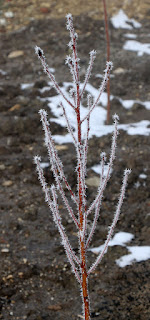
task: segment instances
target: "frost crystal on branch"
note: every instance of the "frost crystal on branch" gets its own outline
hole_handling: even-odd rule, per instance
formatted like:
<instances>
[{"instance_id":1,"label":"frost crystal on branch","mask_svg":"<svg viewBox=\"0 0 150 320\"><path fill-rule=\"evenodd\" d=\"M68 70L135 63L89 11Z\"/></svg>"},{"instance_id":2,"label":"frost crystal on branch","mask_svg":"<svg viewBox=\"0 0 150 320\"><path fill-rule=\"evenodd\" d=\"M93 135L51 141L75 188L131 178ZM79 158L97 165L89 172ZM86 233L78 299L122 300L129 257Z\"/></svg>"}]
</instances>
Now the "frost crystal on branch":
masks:
<instances>
[{"instance_id":1,"label":"frost crystal on branch","mask_svg":"<svg viewBox=\"0 0 150 320\"><path fill-rule=\"evenodd\" d=\"M43 169L40 164L41 160L40 156L35 156L34 161L36 165L39 179L45 196L45 201L47 202L58 230L68 259L71 265L73 271L80 285L83 303L83 316L85 320L90 320L90 308L88 288L88 277L101 261L108 248L108 244L112 236L114 229L119 217L124 197L128 179L131 169L125 170L121 189L117 207L105 242L102 251L88 270L87 263L86 252L92 240L96 227L100 212L104 191L110 178L114 160L116 155L116 151L118 131L118 124L119 118L116 114L113 116L114 124L114 130L112 138L111 149L106 173L104 176L104 168L106 160L106 156L104 152L101 153L101 168L99 186L94 200L88 205L86 189L86 176L87 172L86 168L87 162L88 145L90 126L90 116L94 108L96 107L105 88L111 71L113 66L112 62L107 61L103 79L96 98L94 102L91 95L87 95L87 113L85 117L81 119L81 109L80 111L81 100L92 71L94 61L96 57L96 50L90 51L90 58L84 82L81 90L80 82L79 65L79 60L77 50L77 42L78 36L74 29L72 14L67 14L67 28L70 33L70 38L69 47L72 53L66 57L66 63L69 67L73 80L73 87L70 91L70 100L66 97L57 82L46 62L43 50L36 46L35 51L43 66L44 71L51 80L55 89L62 97L61 107L65 118L68 131L72 137L76 150L77 168L76 166L77 184L76 192L73 191L64 172L63 165L58 155L52 136L48 119L47 121L48 113L44 110L39 111L44 132L46 145L52 172L55 180L55 185L49 187L45 180ZM79 256L75 253L67 235L61 219L61 215L58 204L58 194L59 194L69 215L76 226L79 240ZM75 136L66 111L65 103L69 105L74 110L74 114L76 118L77 132L77 136ZM82 123L86 120L86 131L84 137L82 134ZM93 213L92 224L88 226L88 216ZM74 201L75 209L68 197L69 192L70 199ZM67 195L65 189L69 190Z\"/></svg>"}]
</instances>

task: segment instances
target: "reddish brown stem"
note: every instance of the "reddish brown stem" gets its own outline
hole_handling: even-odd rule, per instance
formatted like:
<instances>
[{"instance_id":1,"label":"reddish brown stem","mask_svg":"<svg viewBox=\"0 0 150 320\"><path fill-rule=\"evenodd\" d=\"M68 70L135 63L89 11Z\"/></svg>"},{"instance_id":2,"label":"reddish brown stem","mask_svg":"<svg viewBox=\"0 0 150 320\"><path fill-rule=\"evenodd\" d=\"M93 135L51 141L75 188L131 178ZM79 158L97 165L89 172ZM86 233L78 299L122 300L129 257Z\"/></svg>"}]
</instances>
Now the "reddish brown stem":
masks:
<instances>
[{"instance_id":1,"label":"reddish brown stem","mask_svg":"<svg viewBox=\"0 0 150 320\"><path fill-rule=\"evenodd\" d=\"M105 29L106 38L107 50L107 61L110 61L110 40L109 35L108 18L107 13L106 0L103 0L104 12ZM107 86L107 100L108 98L107 103L107 124L109 124L110 116L110 79L108 79Z\"/></svg>"},{"instance_id":2,"label":"reddish brown stem","mask_svg":"<svg viewBox=\"0 0 150 320\"><path fill-rule=\"evenodd\" d=\"M84 221L83 212L83 197L82 182L82 178L81 169L82 171L81 164L81 129L80 110L80 102L79 89L79 85L77 85L77 107L76 112L77 116L78 132L78 143L80 156L79 159L78 175L79 191L78 189L79 195L79 221L80 237L79 235L80 243L81 265L82 285L82 293L84 309L84 314L85 320L90 320L90 309L89 304L88 285L88 279L86 266L86 262L85 245L84 237L82 237L83 225L83 219Z\"/></svg>"},{"instance_id":3,"label":"reddish brown stem","mask_svg":"<svg viewBox=\"0 0 150 320\"><path fill-rule=\"evenodd\" d=\"M82 190L81 171L81 161L79 164L79 173L78 171L79 177L79 216L80 240L80 247L81 261L81 265L82 283L82 292L84 308L84 312L85 320L90 320L89 298L88 293L88 283L86 266L86 262L85 245L84 238L81 236L83 228L83 205ZM80 116L80 112L77 112L78 131L78 142L80 146L81 144L81 129Z\"/></svg>"}]
</instances>

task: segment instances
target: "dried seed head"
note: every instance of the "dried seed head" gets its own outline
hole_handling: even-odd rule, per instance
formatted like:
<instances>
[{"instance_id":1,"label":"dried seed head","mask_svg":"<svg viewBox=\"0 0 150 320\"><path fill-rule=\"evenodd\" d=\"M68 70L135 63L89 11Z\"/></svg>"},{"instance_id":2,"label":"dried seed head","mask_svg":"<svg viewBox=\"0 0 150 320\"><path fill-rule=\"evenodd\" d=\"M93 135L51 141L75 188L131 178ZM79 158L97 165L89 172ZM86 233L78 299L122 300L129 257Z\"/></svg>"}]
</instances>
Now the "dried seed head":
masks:
<instances>
[{"instance_id":1,"label":"dried seed head","mask_svg":"<svg viewBox=\"0 0 150 320\"><path fill-rule=\"evenodd\" d=\"M36 165L38 161L40 162L41 161L41 157L37 155L35 156L34 157L34 161Z\"/></svg>"},{"instance_id":2,"label":"dried seed head","mask_svg":"<svg viewBox=\"0 0 150 320\"><path fill-rule=\"evenodd\" d=\"M109 70L112 70L113 66L113 62L111 61L107 61L106 63L106 67L107 66Z\"/></svg>"},{"instance_id":3,"label":"dried seed head","mask_svg":"<svg viewBox=\"0 0 150 320\"><path fill-rule=\"evenodd\" d=\"M96 50L92 50L90 53L90 57L93 57L95 60L96 56Z\"/></svg>"},{"instance_id":4,"label":"dried seed head","mask_svg":"<svg viewBox=\"0 0 150 320\"><path fill-rule=\"evenodd\" d=\"M124 176L129 175L130 174L132 170L131 169L127 169L127 167L124 172Z\"/></svg>"},{"instance_id":5,"label":"dried seed head","mask_svg":"<svg viewBox=\"0 0 150 320\"><path fill-rule=\"evenodd\" d=\"M113 120L118 122L119 120L119 116L116 114L113 115Z\"/></svg>"},{"instance_id":6,"label":"dried seed head","mask_svg":"<svg viewBox=\"0 0 150 320\"><path fill-rule=\"evenodd\" d=\"M40 58L44 56L44 52L43 51L40 47L36 46L35 48L35 52L38 56Z\"/></svg>"}]
</instances>

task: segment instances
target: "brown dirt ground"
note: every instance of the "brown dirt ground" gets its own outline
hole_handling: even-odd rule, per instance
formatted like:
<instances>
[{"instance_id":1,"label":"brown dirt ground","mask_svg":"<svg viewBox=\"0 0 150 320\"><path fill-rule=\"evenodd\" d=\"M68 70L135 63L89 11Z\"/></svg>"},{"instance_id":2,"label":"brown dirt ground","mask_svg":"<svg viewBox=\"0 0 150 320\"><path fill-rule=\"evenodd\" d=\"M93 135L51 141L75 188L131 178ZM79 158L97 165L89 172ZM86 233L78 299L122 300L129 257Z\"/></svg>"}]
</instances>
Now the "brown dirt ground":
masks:
<instances>
[{"instance_id":1,"label":"brown dirt ground","mask_svg":"<svg viewBox=\"0 0 150 320\"><path fill-rule=\"evenodd\" d=\"M0 73L0 109L1 117L0 140L0 172L1 192L0 206L1 210L0 227L0 319L7 320L48 320L81 319L82 312L79 289L75 279L60 243L59 236L44 200L33 162L33 155L41 154L43 161L47 161L47 155L43 140L43 135L39 119L38 110L43 107L48 110L46 102L38 101L39 91L47 82L46 76L42 72L40 64L34 53L34 48L36 44L43 48L51 67L56 69L55 73L59 83L70 79L64 61L67 52L68 34L65 28L65 13L71 11L75 16L74 23L79 35L78 49L81 61L81 68L85 69L88 63L88 52L95 48L98 52L93 73L101 73L105 64L105 44L104 25L101 14L99 19L94 18L101 12L100 5L96 1L94 12L93 3L83 2L79 5L77 1L62 1L50 2L50 10L47 3L36 1L0 1L2 13L0 17L4 17L5 11L14 11L14 18L7 19L7 26L1 26L0 59L0 67L6 74ZM91 245L96 246L102 244L106 236L107 226L111 223L113 211L117 201L123 170L127 167L132 167L132 174L129 180L127 194L116 230L134 233L133 245L149 245L150 236L150 194L149 165L150 149L148 136L129 136L124 131L120 131L118 142L117 157L111 181L108 185L103 202L101 218ZM114 261L121 256L128 253L126 248L117 246L109 249L103 260L91 277L89 284L89 290L91 298L91 318L101 320L132 320L150 320L150 287L149 283L150 269L149 259L120 269ZM146 54L139 58L135 53L122 50L124 39L124 30L115 30L110 24L111 50L111 58L114 63L114 70L119 67L124 68L126 72L115 76L111 83L111 91L113 95L128 99L150 100L150 74L149 69L150 57ZM149 31L149 16L148 1L123 1L123 7L128 7L130 16L140 19L143 28L135 31L140 42L147 42ZM131 110L126 110L114 99L111 105L111 115L115 112L119 114L121 123L135 122L149 119L149 112L141 105L135 104ZM105 150L108 156L112 136L108 136L100 138L93 137L89 143L88 168L88 176L92 177L93 173L89 168L99 161L99 153ZM67 176L73 189L75 189L76 181L73 169L76 164L73 146L68 144L65 150L59 150L60 157L64 163ZM70 237L73 247L77 251L77 235L72 223L66 214L64 206L60 203L63 218L63 222ZM56 124L52 124L52 134L64 134L65 130ZM120 1L113 1L110 6L111 13L121 7ZM88 202L94 197L96 191L95 187L88 187ZM21 91L20 83L34 83L33 88ZM21 50L22 54L17 58L10 58L10 53L16 50ZM54 181L52 175L46 168L45 174L47 180L50 184ZM99 80L92 76L91 83L95 86L99 86ZM89 266L95 257L92 253L88 253ZM138 177L144 171L148 178L144 181ZM47 8L44 14L39 8Z\"/></svg>"},{"instance_id":2,"label":"brown dirt ground","mask_svg":"<svg viewBox=\"0 0 150 320\"><path fill-rule=\"evenodd\" d=\"M93 19L99 20L103 18L103 1L95 0L94 3L91 1L82 0L84 1L76 0L71 1L67 0L58 0L54 1L50 0L49 1L33 0L28 0L24 1L20 0L0 0L0 9L2 9L0 16L0 18L5 18L5 14L7 11L11 11L15 14L13 18L6 18L7 22L6 26L0 28L4 31L10 31L19 29L24 26L30 23L30 21L38 19L53 19L64 18L66 14L70 12L77 16L81 14L87 15ZM150 19L150 11L149 0L136 0L132 1L128 0L112 0L107 0L108 13L110 16L118 11L118 9L123 9L127 13L129 17L141 19L145 18Z\"/></svg>"}]
</instances>

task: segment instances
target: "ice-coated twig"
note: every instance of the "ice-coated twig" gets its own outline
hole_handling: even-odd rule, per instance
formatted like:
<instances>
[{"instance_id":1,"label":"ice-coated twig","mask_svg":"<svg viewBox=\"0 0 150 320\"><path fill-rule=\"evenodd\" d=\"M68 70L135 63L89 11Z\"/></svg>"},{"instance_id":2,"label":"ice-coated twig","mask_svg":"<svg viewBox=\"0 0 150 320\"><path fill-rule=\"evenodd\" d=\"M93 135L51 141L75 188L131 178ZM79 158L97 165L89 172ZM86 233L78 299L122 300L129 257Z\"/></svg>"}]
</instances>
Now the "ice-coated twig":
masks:
<instances>
[{"instance_id":1,"label":"ice-coated twig","mask_svg":"<svg viewBox=\"0 0 150 320\"><path fill-rule=\"evenodd\" d=\"M41 159L41 157L37 156L35 156L34 159L34 161L36 165L36 169L38 173L38 176L44 192L45 194L45 200L48 204L53 214L53 210L52 201L50 197L50 191L48 187L44 177L43 170L40 165Z\"/></svg>"},{"instance_id":2,"label":"ice-coated twig","mask_svg":"<svg viewBox=\"0 0 150 320\"><path fill-rule=\"evenodd\" d=\"M78 258L74 252L71 246L67 236L64 229L63 225L62 225L60 216L58 211L58 207L56 197L57 199L55 188L54 186L51 186L51 190L53 199L53 202L50 196L50 190L47 186L47 184L45 180L43 170L40 165L40 157L36 156L35 155L34 159L36 166L40 182L41 182L42 187L45 194L45 200L48 204L52 213L53 219L61 235L62 239L62 243L64 247L69 261L71 265L77 279L81 284L81 280L78 272L74 264L73 259L80 267L80 262Z\"/></svg>"},{"instance_id":3,"label":"ice-coated twig","mask_svg":"<svg viewBox=\"0 0 150 320\"><path fill-rule=\"evenodd\" d=\"M86 251L87 249L88 248L93 236L96 226L99 216L100 209L101 205L102 197L100 197L99 200L96 205L94 218L90 232L88 238L86 242ZM106 156L104 152L101 155L101 171L100 184L99 188L103 187L102 186L102 185L104 178L104 166L106 158Z\"/></svg>"},{"instance_id":4,"label":"ice-coated twig","mask_svg":"<svg viewBox=\"0 0 150 320\"><path fill-rule=\"evenodd\" d=\"M83 148L83 164L84 178L85 180L86 172L87 159L88 145L89 136L90 126L90 113L89 116L87 118L86 136L85 136ZM87 96L88 104L88 110L90 110L92 101L91 99L92 99L91 95L90 94ZM85 181L84 182L85 184Z\"/></svg>"},{"instance_id":5,"label":"ice-coated twig","mask_svg":"<svg viewBox=\"0 0 150 320\"><path fill-rule=\"evenodd\" d=\"M106 177L103 180L102 186L99 188L98 193L95 199L92 203L87 211L87 216L89 215L99 201L101 201L102 197L103 197L103 193L106 187L108 181L110 177L111 171L113 164L113 162L115 158L115 153L117 145L117 140L118 130L117 125L119 117L115 114L114 117L114 131L112 141L111 152L109 161L108 166Z\"/></svg>"},{"instance_id":6,"label":"ice-coated twig","mask_svg":"<svg viewBox=\"0 0 150 320\"><path fill-rule=\"evenodd\" d=\"M72 62L74 69L74 77L76 85L79 85L79 59L77 53L77 42L78 36L74 29L73 24L73 18L71 14L70 13L66 15L67 21L66 27L70 32L70 37L71 39L68 45L72 51Z\"/></svg>"},{"instance_id":7,"label":"ice-coated twig","mask_svg":"<svg viewBox=\"0 0 150 320\"><path fill-rule=\"evenodd\" d=\"M90 53L90 59L88 68L86 74L84 82L82 91L80 97L81 99L83 95L83 94L85 90L86 85L88 82L89 78L90 78L93 65L94 61L96 57L96 51L94 50L93 49Z\"/></svg>"},{"instance_id":8,"label":"ice-coated twig","mask_svg":"<svg viewBox=\"0 0 150 320\"><path fill-rule=\"evenodd\" d=\"M55 77L51 72L46 62L43 50L40 47L36 46L35 48L35 52L39 58L43 66L44 71L48 76L52 82L55 89L58 94L62 94L61 95L68 104L74 109L75 109L75 106L70 102L72 101L68 100L66 96L65 96L57 82L56 83Z\"/></svg>"},{"instance_id":9,"label":"ice-coated twig","mask_svg":"<svg viewBox=\"0 0 150 320\"><path fill-rule=\"evenodd\" d=\"M60 168L57 162L56 153L56 149L54 153L54 151L52 143L51 134L49 129L48 122L46 116L46 112L45 112L42 110L40 110L42 125L43 123L43 127L45 134L45 144L46 144L49 156L49 159L51 163L51 167L53 172L56 183L57 188L67 209L69 214L73 220L77 228L79 227L78 221L77 220L70 205L69 204L67 197L66 197L60 180L64 177L61 175L59 176L57 168L60 169ZM60 173L62 173L61 170Z\"/></svg>"},{"instance_id":10,"label":"ice-coated twig","mask_svg":"<svg viewBox=\"0 0 150 320\"><path fill-rule=\"evenodd\" d=\"M47 114L45 110L41 109L39 112L39 114L40 114L44 132L45 134L45 144L46 144L50 160L52 167L53 172L54 170L54 177L56 173L57 176L59 171L60 177L65 183L66 187L70 192L72 197L72 198L77 205L78 205L78 201L76 196L75 195L72 191L70 186L65 176L63 169L63 165L59 157L58 156L56 148L55 148L51 133L50 129L49 128L49 124L47 118Z\"/></svg>"},{"instance_id":11,"label":"ice-coated twig","mask_svg":"<svg viewBox=\"0 0 150 320\"><path fill-rule=\"evenodd\" d=\"M86 184L85 180L86 174L87 154L88 150L88 143L89 135L90 125L89 127L90 119L90 114L89 117L87 119L87 123L86 134L83 145L82 160L82 186L83 194L84 212L83 223L82 238L85 239L87 226L87 216L86 199ZM90 110L91 104L91 95L88 95L88 107Z\"/></svg>"},{"instance_id":12,"label":"ice-coated twig","mask_svg":"<svg viewBox=\"0 0 150 320\"><path fill-rule=\"evenodd\" d=\"M71 56L69 54L66 58L65 62L69 67L70 69L70 73L72 74L74 85L77 81L76 76L74 68L74 64Z\"/></svg>"},{"instance_id":13,"label":"ice-coated twig","mask_svg":"<svg viewBox=\"0 0 150 320\"><path fill-rule=\"evenodd\" d=\"M108 61L106 64L106 69L104 71L104 77L103 79L100 87L98 96L92 106L88 113L81 121L81 123L85 121L88 117L99 102L100 98L102 94L105 89L107 82L109 78L110 72L112 69L113 65L111 61Z\"/></svg>"},{"instance_id":14,"label":"ice-coated twig","mask_svg":"<svg viewBox=\"0 0 150 320\"><path fill-rule=\"evenodd\" d=\"M124 176L122 186L120 195L118 203L114 217L112 224L109 228L109 231L102 251L98 256L96 260L92 265L88 271L88 275L94 270L101 261L103 257L107 250L109 242L111 238L114 231L114 229L119 218L120 212L124 197L125 197L125 192L127 184L129 173L130 175L131 171L130 169L126 169L124 172Z\"/></svg>"},{"instance_id":15,"label":"ice-coated twig","mask_svg":"<svg viewBox=\"0 0 150 320\"><path fill-rule=\"evenodd\" d=\"M104 168L106 160L106 153L104 152L102 152L100 156L101 158L101 172L100 183L100 187L102 185L104 178Z\"/></svg>"},{"instance_id":16,"label":"ice-coated twig","mask_svg":"<svg viewBox=\"0 0 150 320\"><path fill-rule=\"evenodd\" d=\"M80 262L78 258L74 252L71 246L67 236L66 235L65 230L61 222L61 218L59 212L57 202L57 197L55 187L53 184L51 187L51 190L53 199L53 203L55 215L56 220L58 228L62 238L64 247L65 247L65 251L66 249L68 253L69 251L69 262L71 258L71 255L72 257L76 263L80 266ZM72 265L72 261L71 260L70 264L71 262L71 266Z\"/></svg>"},{"instance_id":17,"label":"ice-coated twig","mask_svg":"<svg viewBox=\"0 0 150 320\"><path fill-rule=\"evenodd\" d=\"M77 141L73 133L73 129L71 127L67 114L65 108L61 102L60 104L63 110L64 116L66 120L67 126L68 131L72 137L74 142L74 145L77 146Z\"/></svg>"}]
</instances>

